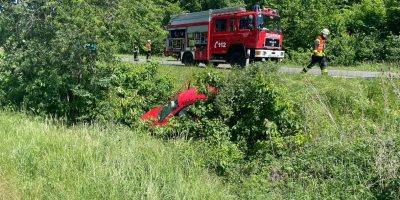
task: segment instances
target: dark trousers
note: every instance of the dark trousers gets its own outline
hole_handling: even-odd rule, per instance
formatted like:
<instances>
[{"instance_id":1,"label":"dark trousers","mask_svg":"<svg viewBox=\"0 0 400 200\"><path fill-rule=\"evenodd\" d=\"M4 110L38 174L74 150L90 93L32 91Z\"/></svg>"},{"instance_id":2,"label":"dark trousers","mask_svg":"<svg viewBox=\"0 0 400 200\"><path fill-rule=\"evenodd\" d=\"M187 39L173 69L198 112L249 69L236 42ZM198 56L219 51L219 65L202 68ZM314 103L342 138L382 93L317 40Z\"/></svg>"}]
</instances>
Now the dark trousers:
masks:
<instances>
[{"instance_id":1,"label":"dark trousers","mask_svg":"<svg viewBox=\"0 0 400 200\"><path fill-rule=\"evenodd\" d=\"M326 57L324 56L322 57L313 55L311 61L311 63L304 69L306 70L310 69L317 64L319 64L319 65L321 69L322 70L326 69L327 65L328 65L328 61Z\"/></svg>"},{"instance_id":2,"label":"dark trousers","mask_svg":"<svg viewBox=\"0 0 400 200\"><path fill-rule=\"evenodd\" d=\"M151 57L151 51L146 51L146 60L149 60Z\"/></svg>"},{"instance_id":3,"label":"dark trousers","mask_svg":"<svg viewBox=\"0 0 400 200\"><path fill-rule=\"evenodd\" d=\"M139 60L138 57L138 52L135 52L133 53L134 57L134 61L138 61Z\"/></svg>"}]
</instances>

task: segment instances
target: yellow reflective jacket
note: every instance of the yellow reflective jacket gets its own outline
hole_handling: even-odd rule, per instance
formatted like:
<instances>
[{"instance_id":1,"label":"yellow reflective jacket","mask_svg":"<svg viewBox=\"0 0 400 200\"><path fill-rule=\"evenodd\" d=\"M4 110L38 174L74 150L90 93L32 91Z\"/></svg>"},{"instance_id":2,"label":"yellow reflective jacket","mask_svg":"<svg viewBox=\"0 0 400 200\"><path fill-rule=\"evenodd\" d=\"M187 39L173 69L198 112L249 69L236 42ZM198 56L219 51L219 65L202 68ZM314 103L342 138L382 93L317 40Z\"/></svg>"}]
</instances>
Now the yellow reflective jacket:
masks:
<instances>
[{"instance_id":1,"label":"yellow reflective jacket","mask_svg":"<svg viewBox=\"0 0 400 200\"><path fill-rule=\"evenodd\" d=\"M319 57L323 57L325 56L326 40L325 38L320 35L319 35L315 41L314 51L314 55Z\"/></svg>"}]
</instances>

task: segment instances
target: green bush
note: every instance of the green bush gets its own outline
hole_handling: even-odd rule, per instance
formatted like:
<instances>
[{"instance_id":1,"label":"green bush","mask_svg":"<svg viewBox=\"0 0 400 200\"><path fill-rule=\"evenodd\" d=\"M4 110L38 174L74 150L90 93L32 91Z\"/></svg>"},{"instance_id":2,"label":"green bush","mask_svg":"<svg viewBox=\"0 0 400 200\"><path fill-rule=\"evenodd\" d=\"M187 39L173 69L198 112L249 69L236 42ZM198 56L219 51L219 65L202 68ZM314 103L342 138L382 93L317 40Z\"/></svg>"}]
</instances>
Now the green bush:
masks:
<instances>
[{"instance_id":1,"label":"green bush","mask_svg":"<svg viewBox=\"0 0 400 200\"><path fill-rule=\"evenodd\" d=\"M378 36L362 35L358 35L356 44L355 49L356 51L355 60L361 62L369 61L373 60L378 61L383 60L382 53L384 51L385 43L385 39L382 39Z\"/></svg>"},{"instance_id":2,"label":"green bush","mask_svg":"<svg viewBox=\"0 0 400 200\"><path fill-rule=\"evenodd\" d=\"M172 127L166 127L157 129L154 134L155 134L159 137L161 136L165 138L185 138L192 142L189 143L194 146L198 154L201 155L202 160L200 164L211 171L221 176L231 178L239 176L240 172L240 166L243 162L244 155L239 146L231 141L230 128L220 120L214 119L202 118L198 121L194 121L190 116L186 116L186 117L173 122ZM198 107L194 109L198 109Z\"/></svg>"},{"instance_id":3,"label":"green bush","mask_svg":"<svg viewBox=\"0 0 400 200\"><path fill-rule=\"evenodd\" d=\"M304 66L310 64L307 62L310 62L311 56L312 55L311 51L310 51L306 49L300 48L296 50L290 50L290 49L286 51L287 57L290 61L295 63L300 66Z\"/></svg>"},{"instance_id":4,"label":"green bush","mask_svg":"<svg viewBox=\"0 0 400 200\"><path fill-rule=\"evenodd\" d=\"M330 57L333 62L333 63L347 65L351 65L355 63L356 54L356 50L355 48L357 40L355 37L345 33L340 36L333 39L332 40L328 45L329 45L327 52L328 57Z\"/></svg>"},{"instance_id":5,"label":"green bush","mask_svg":"<svg viewBox=\"0 0 400 200\"><path fill-rule=\"evenodd\" d=\"M221 175L232 177L237 177L244 158L252 160L266 155L279 156L287 154L303 145L309 138L303 132L301 126L303 122L299 106L288 95L287 91L278 85L278 75L273 67L264 68L260 64L245 70L236 70L229 73L226 78L206 71L196 76L192 86L197 86L204 93L206 85L213 85L219 87L219 92L215 97L209 93L209 102L199 102L190 108L185 117L172 119L171 126L150 129L151 133L156 136L165 139L186 138L199 145L207 159L206 166Z\"/></svg>"},{"instance_id":6,"label":"green bush","mask_svg":"<svg viewBox=\"0 0 400 200\"><path fill-rule=\"evenodd\" d=\"M157 74L158 64L154 63L150 64L134 65L124 64L120 64L112 70L111 84L112 86L106 97L96 109L97 113L96 118L102 121L108 122L112 121L118 123L122 123L127 125L131 125L146 111L157 105L163 104L167 99L173 95L173 86L169 79L165 76L158 76Z\"/></svg>"},{"instance_id":7,"label":"green bush","mask_svg":"<svg viewBox=\"0 0 400 200\"><path fill-rule=\"evenodd\" d=\"M280 75L274 74L266 75L265 71L258 67L254 67L244 71L236 71L231 73L228 77L224 87L218 95L216 99L217 110L220 112L220 118L231 128L232 136L231 140L238 144L247 156L251 156L260 150L264 151L268 148L267 152L273 154L272 149L278 150L275 152L278 156L281 150L288 151L288 147L286 143L281 142L284 138L301 135L303 131L301 127L302 121L301 113L297 104L290 99L286 89L277 84ZM273 146L267 147L264 145L271 145Z\"/></svg>"},{"instance_id":8,"label":"green bush","mask_svg":"<svg viewBox=\"0 0 400 200\"><path fill-rule=\"evenodd\" d=\"M160 78L156 76L157 66L152 64L133 67L121 64L114 60L115 49L113 39L110 35L112 30L108 28L110 22L104 19L113 11L113 5L108 3L85 1L67 2L38 3L34 10L27 9L26 4L16 5L7 4L8 8L5 13L8 17L3 23L13 34L8 35L7 41L4 46L5 53L0 72L0 103L41 115L50 115L60 118L64 118L71 123L98 120L109 120L129 124L145 110L166 99L172 92L172 87L166 78ZM27 23L32 17L34 24ZM31 34L24 34L27 30Z\"/></svg>"},{"instance_id":9,"label":"green bush","mask_svg":"<svg viewBox=\"0 0 400 200\"><path fill-rule=\"evenodd\" d=\"M110 11L104 8L102 3L81 1L71 2L35 2L31 4L22 4L14 5L10 3L6 4L7 8L4 13L8 17L1 23L8 28L4 45L5 56L0 71L0 89L4 95L1 104L9 105L39 114L47 114L66 119L70 122L95 119L93 111L100 101L104 100L110 86L111 68L113 64L113 46L109 39L107 27L108 22L104 19Z\"/></svg>"},{"instance_id":10,"label":"green bush","mask_svg":"<svg viewBox=\"0 0 400 200\"><path fill-rule=\"evenodd\" d=\"M388 38L385 45L384 44L384 49L383 51L385 55L384 56L386 61L391 62L399 63L400 59L400 36L390 35Z\"/></svg>"}]
</instances>

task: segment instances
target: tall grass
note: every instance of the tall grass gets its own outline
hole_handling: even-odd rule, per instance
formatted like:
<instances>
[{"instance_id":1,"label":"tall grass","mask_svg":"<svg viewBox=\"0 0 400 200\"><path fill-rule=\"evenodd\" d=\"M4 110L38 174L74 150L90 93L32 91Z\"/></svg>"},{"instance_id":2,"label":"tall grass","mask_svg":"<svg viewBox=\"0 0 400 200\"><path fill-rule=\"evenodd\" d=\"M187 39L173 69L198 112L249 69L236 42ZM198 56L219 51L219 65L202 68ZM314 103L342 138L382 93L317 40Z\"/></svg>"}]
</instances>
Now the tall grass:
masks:
<instances>
[{"instance_id":1,"label":"tall grass","mask_svg":"<svg viewBox=\"0 0 400 200\"><path fill-rule=\"evenodd\" d=\"M260 172L252 175L244 181L243 197L261 199L269 197L288 199L400 199L400 138L399 134L400 126L400 111L399 80L387 79L378 79L370 80L304 76L290 76L282 75L276 84L287 89L289 96L301 105L305 120L305 130L313 139L300 149L285 156L272 159L266 163L256 163L266 165Z\"/></svg>"},{"instance_id":2,"label":"tall grass","mask_svg":"<svg viewBox=\"0 0 400 200\"><path fill-rule=\"evenodd\" d=\"M215 177L206 173L202 168L196 164L196 159L185 155L177 150L191 147L183 142L165 143L151 138L136 131L132 131L116 126L105 127L97 126L80 126L69 128L63 126L40 122L24 115L0 111L0 186L1 198L6 198L10 195L16 198L18 193L22 199L228 199L233 198L224 184Z\"/></svg>"}]
</instances>

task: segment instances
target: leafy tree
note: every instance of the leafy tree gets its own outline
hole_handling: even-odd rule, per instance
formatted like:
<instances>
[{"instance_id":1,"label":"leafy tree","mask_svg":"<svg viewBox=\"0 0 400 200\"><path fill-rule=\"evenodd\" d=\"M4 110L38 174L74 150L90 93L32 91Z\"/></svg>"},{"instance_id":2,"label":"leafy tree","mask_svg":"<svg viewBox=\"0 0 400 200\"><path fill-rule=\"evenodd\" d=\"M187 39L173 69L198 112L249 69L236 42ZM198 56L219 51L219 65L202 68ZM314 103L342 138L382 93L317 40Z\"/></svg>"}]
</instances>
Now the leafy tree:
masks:
<instances>
[{"instance_id":1,"label":"leafy tree","mask_svg":"<svg viewBox=\"0 0 400 200\"><path fill-rule=\"evenodd\" d=\"M242 0L202 0L196 1L184 0L180 0L180 5L184 10L192 12L207 10L212 9L217 9L227 7L232 7L243 6L244 4Z\"/></svg>"},{"instance_id":2,"label":"leafy tree","mask_svg":"<svg viewBox=\"0 0 400 200\"><path fill-rule=\"evenodd\" d=\"M387 12L387 26L390 32L391 32L396 35L400 35L400 25L399 27L400 19L400 2L395 3L395 1L393 1L388 4L386 14Z\"/></svg>"},{"instance_id":3,"label":"leafy tree","mask_svg":"<svg viewBox=\"0 0 400 200\"><path fill-rule=\"evenodd\" d=\"M113 15L113 2L106 2L94 1L27 1L17 4L5 3L6 8L4 13L7 17L2 19L2 27L6 27L6 34L3 39L5 54L4 63L0 70L1 88L3 95L3 104L8 104L23 108L34 113L52 114L61 117L65 117L72 122L82 119L90 119L94 117L91 111L105 96L111 71L105 64L113 62L114 49L110 39L108 18Z\"/></svg>"},{"instance_id":4,"label":"leafy tree","mask_svg":"<svg viewBox=\"0 0 400 200\"><path fill-rule=\"evenodd\" d=\"M165 46L165 39L168 33L164 30L164 26L168 23L171 16L180 12L181 11L178 4L165 1L155 1L139 0L135 1L129 0L119 0L117 4L117 9L115 18L113 18L111 26L114 39L118 44L120 52L129 53L132 51L134 45L137 45L142 48L147 40L152 40L153 48L156 53L159 53L163 51Z\"/></svg>"}]
</instances>

